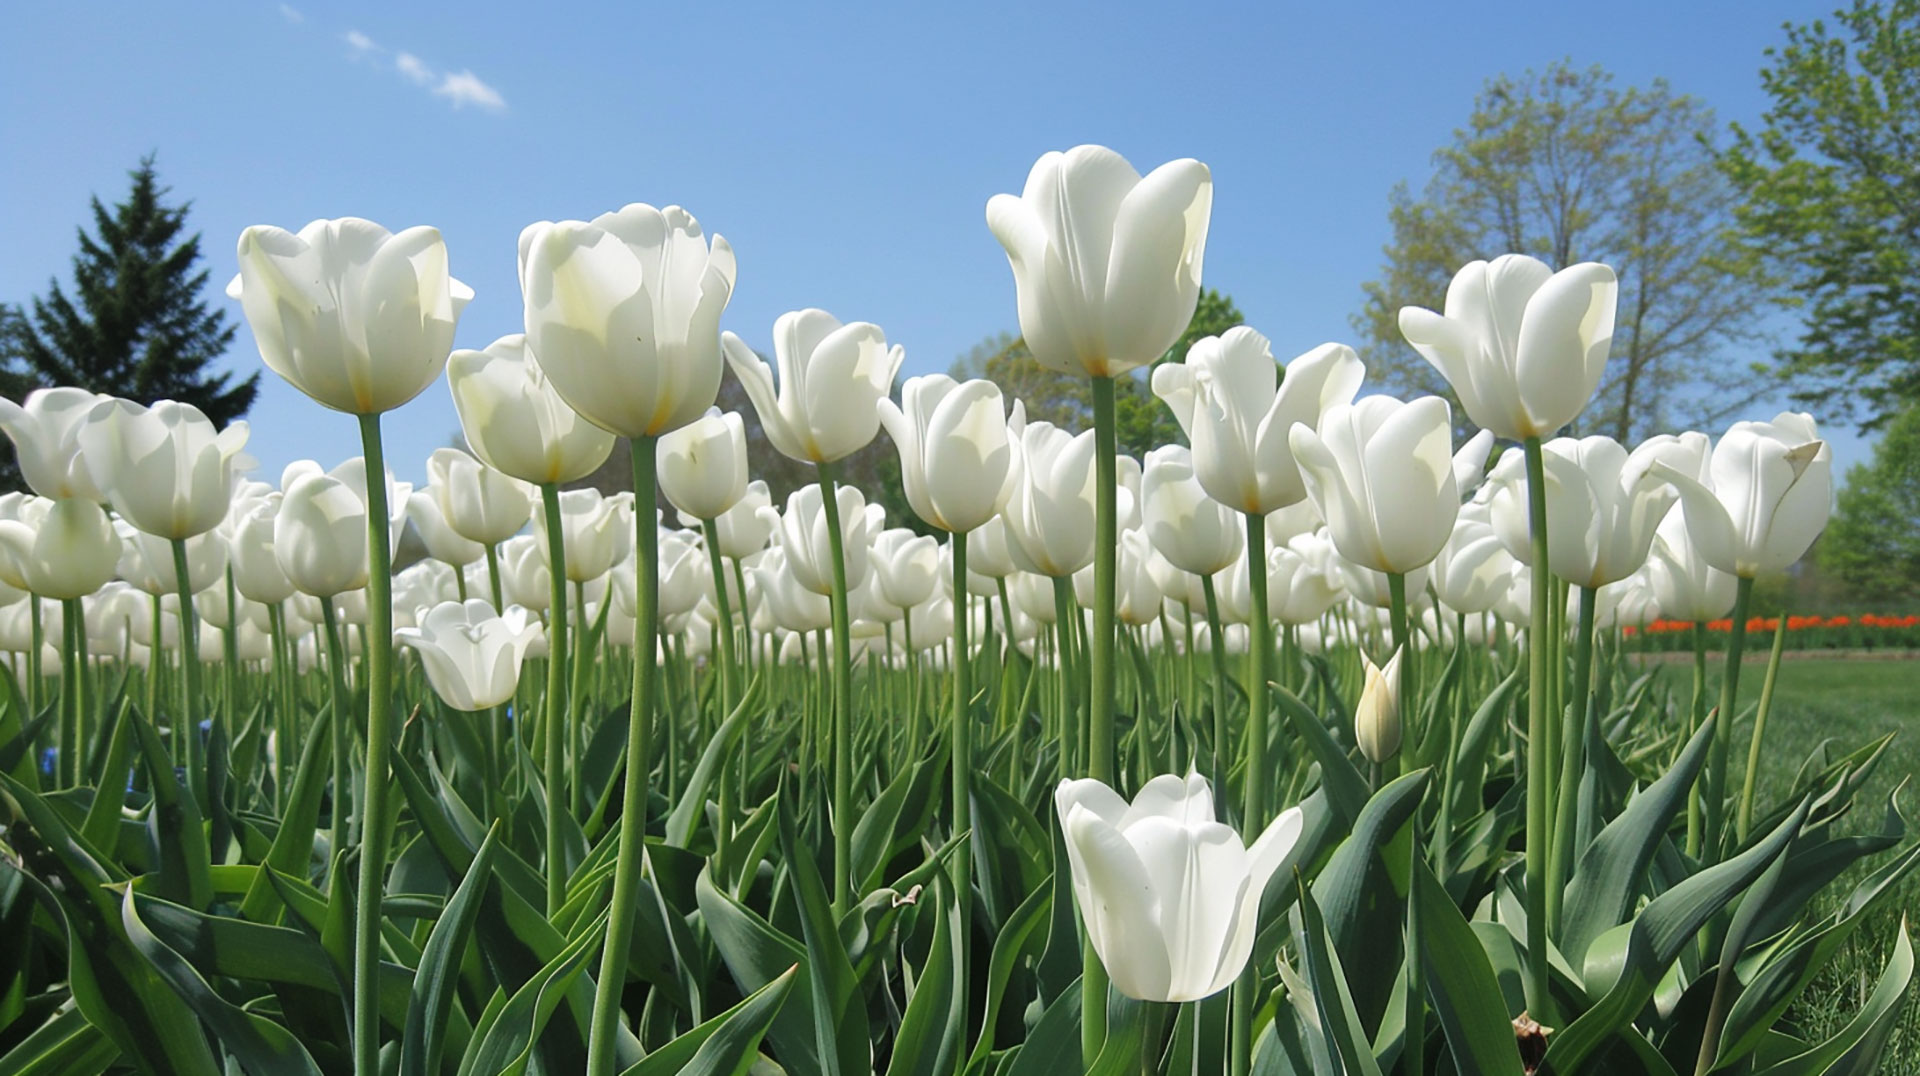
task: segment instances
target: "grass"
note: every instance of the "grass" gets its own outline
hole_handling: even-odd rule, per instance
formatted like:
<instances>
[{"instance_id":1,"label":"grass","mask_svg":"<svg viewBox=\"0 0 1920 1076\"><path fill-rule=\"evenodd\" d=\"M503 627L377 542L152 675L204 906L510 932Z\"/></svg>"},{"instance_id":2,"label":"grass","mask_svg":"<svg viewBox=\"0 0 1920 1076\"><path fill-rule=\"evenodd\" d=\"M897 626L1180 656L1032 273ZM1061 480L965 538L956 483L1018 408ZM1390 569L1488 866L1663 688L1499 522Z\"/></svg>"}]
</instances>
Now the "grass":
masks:
<instances>
[{"instance_id":1,"label":"grass","mask_svg":"<svg viewBox=\"0 0 1920 1076\"><path fill-rule=\"evenodd\" d=\"M1782 662L1762 754L1758 799L1762 808L1786 795L1801 764L1822 742L1830 739L1829 754L1840 755L1890 732L1898 733L1857 802L1854 831L1877 824L1883 804L1896 787L1920 771L1920 660L1805 659ZM1920 910L1920 881L1912 876L1862 923L1789 1015L1814 1042L1836 1033L1856 1014L1884 968L1902 917ZM1880 1071L1891 1073L1920 1073L1920 999L1910 996ZM1811 914L1830 915L1853 884L1888 858L1882 855L1857 868L1827 893ZM1740 698L1745 713L1759 700L1765 665L1749 664L1742 670ZM1690 668L1676 665L1665 672L1683 696L1690 687ZM1735 757L1744 761L1751 730L1750 720L1736 728ZM1914 792L1901 792L1902 811L1913 818ZM1768 640L1756 640L1763 653Z\"/></svg>"}]
</instances>

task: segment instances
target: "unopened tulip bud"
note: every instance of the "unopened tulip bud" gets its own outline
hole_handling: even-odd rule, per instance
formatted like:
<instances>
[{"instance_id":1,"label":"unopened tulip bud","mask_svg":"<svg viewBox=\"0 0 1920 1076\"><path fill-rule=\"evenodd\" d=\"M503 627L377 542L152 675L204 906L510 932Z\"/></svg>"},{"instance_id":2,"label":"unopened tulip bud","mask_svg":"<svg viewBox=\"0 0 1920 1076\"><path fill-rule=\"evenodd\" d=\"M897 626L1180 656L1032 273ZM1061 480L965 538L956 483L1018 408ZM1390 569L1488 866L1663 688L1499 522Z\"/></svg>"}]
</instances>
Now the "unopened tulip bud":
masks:
<instances>
[{"instance_id":1,"label":"unopened tulip bud","mask_svg":"<svg viewBox=\"0 0 1920 1076\"><path fill-rule=\"evenodd\" d=\"M1365 681L1361 696L1354 713L1356 739L1363 755L1374 764L1382 764L1398 753L1402 739L1400 666L1403 653L1397 649L1384 667L1376 667L1363 653L1362 658L1365 668Z\"/></svg>"}]
</instances>

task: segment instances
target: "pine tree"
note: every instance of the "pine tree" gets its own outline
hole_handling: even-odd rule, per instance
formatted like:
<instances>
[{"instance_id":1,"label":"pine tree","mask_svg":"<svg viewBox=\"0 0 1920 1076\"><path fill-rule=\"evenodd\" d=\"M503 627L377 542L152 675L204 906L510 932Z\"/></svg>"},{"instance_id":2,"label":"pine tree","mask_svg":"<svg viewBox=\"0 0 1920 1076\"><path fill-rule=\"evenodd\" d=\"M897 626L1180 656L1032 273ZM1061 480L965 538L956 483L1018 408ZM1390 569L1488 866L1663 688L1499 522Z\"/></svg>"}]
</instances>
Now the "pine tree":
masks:
<instances>
[{"instance_id":1,"label":"pine tree","mask_svg":"<svg viewBox=\"0 0 1920 1076\"><path fill-rule=\"evenodd\" d=\"M72 385L149 404L167 398L199 407L218 427L245 414L258 392L258 372L235 383L233 375L207 369L230 345L237 329L220 307L209 308L202 297L209 275L200 262L200 235L183 235L189 204L168 205L150 154L130 174L132 186L125 200L108 209L96 196L91 201L95 235L79 230L80 253L73 260L73 295L52 279L46 298L32 298L29 309L0 307L0 356L10 376L0 380L0 390L16 397L31 387Z\"/></svg>"}]
</instances>

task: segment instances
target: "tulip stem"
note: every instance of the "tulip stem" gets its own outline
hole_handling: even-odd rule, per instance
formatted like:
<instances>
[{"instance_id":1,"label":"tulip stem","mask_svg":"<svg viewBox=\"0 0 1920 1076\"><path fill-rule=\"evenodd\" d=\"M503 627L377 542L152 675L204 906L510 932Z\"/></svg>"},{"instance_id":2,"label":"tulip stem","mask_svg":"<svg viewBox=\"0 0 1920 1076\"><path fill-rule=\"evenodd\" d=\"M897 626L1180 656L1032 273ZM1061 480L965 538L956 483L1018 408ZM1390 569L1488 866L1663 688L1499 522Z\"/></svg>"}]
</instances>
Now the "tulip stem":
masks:
<instances>
[{"instance_id":1,"label":"tulip stem","mask_svg":"<svg viewBox=\"0 0 1920 1076\"><path fill-rule=\"evenodd\" d=\"M602 951L590 1027L587 1076L609 1076L614 1070L624 988L641 873L650 762L648 742L657 672L658 539L655 436L647 435L631 439L631 458L635 500L636 596L632 686L618 850L606 943Z\"/></svg>"},{"instance_id":2,"label":"tulip stem","mask_svg":"<svg viewBox=\"0 0 1920 1076\"><path fill-rule=\"evenodd\" d=\"M820 461L817 465L832 570L830 601L833 643L832 674L833 694L832 823L834 850L834 888L833 911L842 916L851 905L851 839L855 823L852 788L852 729L851 636L844 538L837 499L837 486L830 463Z\"/></svg>"},{"instance_id":3,"label":"tulip stem","mask_svg":"<svg viewBox=\"0 0 1920 1076\"><path fill-rule=\"evenodd\" d=\"M1265 518L1260 513L1248 512L1244 514L1251 613L1249 619L1247 691L1250 702L1247 729L1243 831L1255 834L1264 828L1269 805L1268 720L1268 655L1272 648L1272 629L1269 613ZM1235 1076L1247 1071L1252 1051L1253 1012L1259 988L1258 971L1250 961L1232 993L1231 1056Z\"/></svg>"},{"instance_id":4,"label":"tulip stem","mask_svg":"<svg viewBox=\"0 0 1920 1076\"><path fill-rule=\"evenodd\" d=\"M1550 573L1548 562L1544 464L1541 440L1536 435L1523 441L1527 478L1532 552L1530 622L1527 644L1529 667L1527 761L1526 765L1527 825L1525 840L1526 920L1526 969L1525 994L1530 1016L1543 1024L1554 1018L1549 983L1546 896L1549 880L1549 851L1552 845L1549 791L1546 774L1550 765L1548 732Z\"/></svg>"},{"instance_id":5,"label":"tulip stem","mask_svg":"<svg viewBox=\"0 0 1920 1076\"><path fill-rule=\"evenodd\" d=\"M1707 663L1706 625L1703 621L1695 621L1691 631L1693 650L1693 677L1688 740L1696 732L1705 719ZM1702 787L1697 781L1689 793L1685 850L1688 857L1698 860L1703 838Z\"/></svg>"},{"instance_id":6,"label":"tulip stem","mask_svg":"<svg viewBox=\"0 0 1920 1076\"><path fill-rule=\"evenodd\" d=\"M60 719L57 764L55 773L56 785L60 787L74 787L80 783L80 751L81 735L77 687L75 630L79 602L76 598L63 599L61 669L63 682L60 699Z\"/></svg>"},{"instance_id":7,"label":"tulip stem","mask_svg":"<svg viewBox=\"0 0 1920 1076\"><path fill-rule=\"evenodd\" d=\"M1115 383L1111 377L1098 376L1091 378L1097 475L1096 488L1096 536L1094 552L1094 602L1092 636L1088 646L1091 688L1088 746L1088 776L1112 786L1114 782L1114 634L1117 537L1116 494L1117 479L1115 399ZM1092 945L1083 938L1082 1060L1091 1067L1107 1037L1106 1003L1109 977Z\"/></svg>"},{"instance_id":8,"label":"tulip stem","mask_svg":"<svg viewBox=\"0 0 1920 1076\"><path fill-rule=\"evenodd\" d=\"M29 650L26 680L26 701L29 719L38 719L42 707L42 649L44 645L43 615L40 595L30 593L28 602L29 614ZM153 636L152 652L157 655L164 651L158 631ZM176 745L176 755L183 758L184 745ZM159 616L157 596L154 600L156 624ZM149 661L150 676L157 661Z\"/></svg>"},{"instance_id":9,"label":"tulip stem","mask_svg":"<svg viewBox=\"0 0 1920 1076\"><path fill-rule=\"evenodd\" d=\"M1763 737L1773 699L1773 694L1781 662L1788 619L1783 610L1777 622L1752 731L1737 820L1736 842L1743 845L1747 841L1751 827Z\"/></svg>"},{"instance_id":10,"label":"tulip stem","mask_svg":"<svg viewBox=\"0 0 1920 1076\"><path fill-rule=\"evenodd\" d=\"M269 688L271 699L276 746L273 763L274 807L284 814L288 806L288 773L287 756L294 749L295 738L290 724L294 709L288 686L288 672L285 651L287 641L282 603L274 602L267 605L271 666Z\"/></svg>"},{"instance_id":11,"label":"tulip stem","mask_svg":"<svg viewBox=\"0 0 1920 1076\"><path fill-rule=\"evenodd\" d=\"M1580 606L1574 645L1574 678L1564 721L1565 735L1560 747L1561 768L1558 786L1554 841L1550 859L1550 878L1546 893L1549 929L1558 931L1565 886L1572 872L1580 781L1585 763L1585 749L1591 736L1590 722L1596 719L1589 699L1598 589L1583 586L1580 590Z\"/></svg>"},{"instance_id":12,"label":"tulip stem","mask_svg":"<svg viewBox=\"0 0 1920 1076\"><path fill-rule=\"evenodd\" d=\"M953 621L951 769L953 806L953 832L957 835L971 831L972 734L970 716L971 690L968 660L967 571L966 533L954 532L950 536L952 583L955 606ZM968 1040L969 998L969 961L972 915L971 837L955 847L953 871L961 936L954 948L955 966L953 1022L959 1033L961 1051L965 1051Z\"/></svg>"},{"instance_id":13,"label":"tulip stem","mask_svg":"<svg viewBox=\"0 0 1920 1076\"><path fill-rule=\"evenodd\" d=\"M348 832L346 821L349 796L349 730L346 712L348 697L344 678L345 656L332 596L324 596L319 599L322 611L327 674L329 680L332 793L328 857L329 863L340 863L334 857L346 847Z\"/></svg>"},{"instance_id":14,"label":"tulip stem","mask_svg":"<svg viewBox=\"0 0 1920 1076\"><path fill-rule=\"evenodd\" d=\"M1226 710L1227 694L1226 690L1227 676L1224 631L1221 624L1214 581L1212 575L1200 575L1210 642L1213 746L1213 777L1215 788L1221 790L1220 800L1227 801L1225 793L1230 768L1229 733Z\"/></svg>"},{"instance_id":15,"label":"tulip stem","mask_svg":"<svg viewBox=\"0 0 1920 1076\"><path fill-rule=\"evenodd\" d=\"M715 631L720 657L720 696L719 717L723 723L735 705L734 684L736 662L731 605L715 519L702 520L702 533L706 545L719 622ZM716 851L723 870L731 863L730 848L732 831L735 782L732 778L734 771L745 767L750 756L750 743L743 740L724 765L719 780L719 820Z\"/></svg>"},{"instance_id":16,"label":"tulip stem","mask_svg":"<svg viewBox=\"0 0 1920 1076\"><path fill-rule=\"evenodd\" d=\"M359 415L364 454L369 539L368 620L363 640L368 698L365 792L360 810L361 850L359 865L354 955L354 1047L356 1076L377 1076L379 1069L379 991L377 975L380 946L381 907L387 842L386 810L391 742L392 634L390 515L378 412ZM184 571L184 548L176 556Z\"/></svg>"},{"instance_id":17,"label":"tulip stem","mask_svg":"<svg viewBox=\"0 0 1920 1076\"><path fill-rule=\"evenodd\" d=\"M563 738L566 726L566 680L568 637L565 540L557 484L549 482L540 485L549 570L548 647L543 746L543 782L545 786L546 912L552 918L565 901L566 878L561 823L564 795L562 790Z\"/></svg>"},{"instance_id":18,"label":"tulip stem","mask_svg":"<svg viewBox=\"0 0 1920 1076\"><path fill-rule=\"evenodd\" d=\"M171 544L176 587L179 603L178 618L183 670L181 690L181 710L187 727L188 759L188 782L202 811L213 809L207 798L207 783L199 731L200 668L198 658L198 621L194 614L185 539L172 539Z\"/></svg>"},{"instance_id":19,"label":"tulip stem","mask_svg":"<svg viewBox=\"0 0 1920 1076\"><path fill-rule=\"evenodd\" d=\"M1707 790L1704 794L1704 838L1703 855L1712 858L1722 854L1726 823L1726 792L1729 786L1730 743L1736 708L1748 613L1753 585L1753 577L1737 577L1736 597L1732 611L1725 669L1710 755Z\"/></svg>"}]
</instances>

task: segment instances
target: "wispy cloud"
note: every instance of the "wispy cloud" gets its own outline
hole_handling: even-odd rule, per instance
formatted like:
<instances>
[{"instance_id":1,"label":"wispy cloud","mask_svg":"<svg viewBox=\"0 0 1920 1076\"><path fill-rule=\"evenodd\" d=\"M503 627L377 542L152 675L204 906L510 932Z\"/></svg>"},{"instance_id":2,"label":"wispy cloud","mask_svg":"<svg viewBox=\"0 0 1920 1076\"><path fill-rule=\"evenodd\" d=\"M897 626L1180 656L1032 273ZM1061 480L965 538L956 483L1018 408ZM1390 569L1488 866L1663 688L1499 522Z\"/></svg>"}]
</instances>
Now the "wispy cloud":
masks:
<instances>
[{"instance_id":1,"label":"wispy cloud","mask_svg":"<svg viewBox=\"0 0 1920 1076\"><path fill-rule=\"evenodd\" d=\"M472 105L486 111L503 111L507 105L500 92L468 70L464 69L457 73L446 73L432 91L434 95L448 99L457 108Z\"/></svg>"},{"instance_id":2,"label":"wispy cloud","mask_svg":"<svg viewBox=\"0 0 1920 1076\"><path fill-rule=\"evenodd\" d=\"M295 24L301 24L305 22L305 15L300 11L289 4L281 3L278 7L279 13L289 22Z\"/></svg>"},{"instance_id":3,"label":"wispy cloud","mask_svg":"<svg viewBox=\"0 0 1920 1076\"><path fill-rule=\"evenodd\" d=\"M432 81L433 73L423 61L412 53L401 51L395 56L395 67L404 76L414 83L424 85Z\"/></svg>"},{"instance_id":4,"label":"wispy cloud","mask_svg":"<svg viewBox=\"0 0 1920 1076\"><path fill-rule=\"evenodd\" d=\"M358 29L349 29L342 37L349 49L349 59L356 62L367 61L386 66L390 59L392 69L410 84L420 87L458 108L474 107L486 112L500 112L506 109L506 101L500 91L465 67L457 71L438 69L411 51L387 49Z\"/></svg>"}]
</instances>

